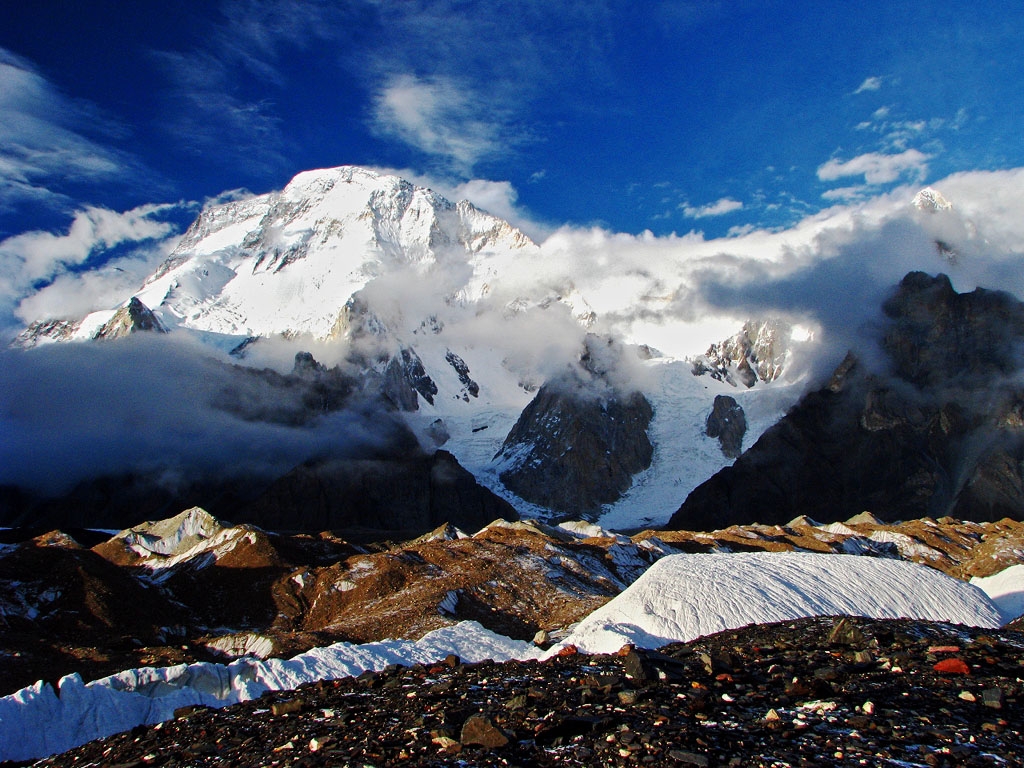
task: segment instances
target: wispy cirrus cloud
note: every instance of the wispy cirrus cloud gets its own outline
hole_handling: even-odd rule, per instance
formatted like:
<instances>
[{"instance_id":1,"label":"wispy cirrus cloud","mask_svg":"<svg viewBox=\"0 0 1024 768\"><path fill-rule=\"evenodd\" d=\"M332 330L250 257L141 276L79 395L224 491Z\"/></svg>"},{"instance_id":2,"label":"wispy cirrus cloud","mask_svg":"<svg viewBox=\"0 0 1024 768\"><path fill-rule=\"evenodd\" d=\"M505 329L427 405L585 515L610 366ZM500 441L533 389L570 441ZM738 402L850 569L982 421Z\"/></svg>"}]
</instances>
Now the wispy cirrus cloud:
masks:
<instances>
[{"instance_id":1,"label":"wispy cirrus cloud","mask_svg":"<svg viewBox=\"0 0 1024 768\"><path fill-rule=\"evenodd\" d=\"M321 59L353 35L352 15L356 13L358 4L339 4L323 0L308 0L299 8L289 0L229 0L219 5L220 23L212 24L196 45L184 49L151 51L152 57L170 84L162 94L163 105L160 126L187 153L221 164L240 165L256 176L296 170L289 159L284 124L295 115L286 115L273 98L295 87L298 67L294 59L320 51L315 63L305 58L305 77L311 80L329 78L336 61L323 65Z\"/></svg>"},{"instance_id":2,"label":"wispy cirrus cloud","mask_svg":"<svg viewBox=\"0 0 1024 768\"><path fill-rule=\"evenodd\" d=\"M173 84L166 94L167 103L166 114L162 123L164 131L174 136L180 149L191 155L208 157L216 161L234 163L245 157L247 168L262 171L276 170L287 165L282 149L284 144L281 128L283 121L266 100L245 98L232 83L236 76L230 62L208 52L155 52L153 56Z\"/></svg>"},{"instance_id":3,"label":"wispy cirrus cloud","mask_svg":"<svg viewBox=\"0 0 1024 768\"><path fill-rule=\"evenodd\" d=\"M915 149L909 149L897 154L888 154L876 152L869 152L844 161L835 157L817 168L817 178L822 181L832 181L844 178L863 176L868 185L878 185L890 183L903 178L913 181L922 181L927 175L929 156Z\"/></svg>"},{"instance_id":4,"label":"wispy cirrus cloud","mask_svg":"<svg viewBox=\"0 0 1024 768\"><path fill-rule=\"evenodd\" d=\"M506 150L515 142L515 137L505 132L502 122L489 118L487 106L472 98L469 90L453 79L445 77L423 79L410 75L399 75L387 81L374 100L373 113L374 127L380 132L391 135L430 155L444 159L455 170L468 175L479 160Z\"/></svg>"},{"instance_id":5,"label":"wispy cirrus cloud","mask_svg":"<svg viewBox=\"0 0 1024 768\"><path fill-rule=\"evenodd\" d=\"M90 104L70 99L38 72L31 62L0 47L0 190L0 211L28 202L60 206L68 202L61 188L69 181L105 181L134 174L135 162L126 155L87 135L86 130L99 125L110 126L110 119L99 119L99 111Z\"/></svg>"},{"instance_id":6,"label":"wispy cirrus cloud","mask_svg":"<svg viewBox=\"0 0 1024 768\"><path fill-rule=\"evenodd\" d=\"M880 90L884 80L878 76L869 76L863 81L853 93L858 94L866 92L871 92Z\"/></svg>"},{"instance_id":7,"label":"wispy cirrus cloud","mask_svg":"<svg viewBox=\"0 0 1024 768\"><path fill-rule=\"evenodd\" d=\"M742 202L728 197L724 197L714 202L699 206L694 206L687 202L682 203L679 207L685 217L693 219L721 216L743 209L744 205Z\"/></svg>"}]
</instances>

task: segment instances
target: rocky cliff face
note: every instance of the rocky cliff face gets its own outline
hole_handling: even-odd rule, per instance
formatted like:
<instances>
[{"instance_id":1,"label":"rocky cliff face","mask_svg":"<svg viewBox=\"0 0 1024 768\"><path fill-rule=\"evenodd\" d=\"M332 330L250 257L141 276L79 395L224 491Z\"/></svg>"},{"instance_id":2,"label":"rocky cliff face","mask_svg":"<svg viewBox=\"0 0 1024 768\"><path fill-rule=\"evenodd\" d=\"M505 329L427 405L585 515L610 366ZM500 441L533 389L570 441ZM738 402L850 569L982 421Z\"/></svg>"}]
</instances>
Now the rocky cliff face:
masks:
<instances>
[{"instance_id":1,"label":"rocky cliff face","mask_svg":"<svg viewBox=\"0 0 1024 768\"><path fill-rule=\"evenodd\" d=\"M519 517L509 504L478 484L473 476L445 451L438 451L430 456L413 456L404 458L344 459L308 462L279 478L255 500L239 507L234 516L273 530L307 530L369 529L395 535L419 535L446 523L474 529L498 518L513 520Z\"/></svg>"},{"instance_id":2,"label":"rocky cliff face","mask_svg":"<svg viewBox=\"0 0 1024 768\"><path fill-rule=\"evenodd\" d=\"M775 381L781 374L788 358L790 341L794 330L792 325L780 319L775 318L762 321L748 321L738 333L728 339L711 345L705 354L693 360L692 369L694 375L708 375L718 380L727 382L735 386L739 383L748 388L755 385L757 381Z\"/></svg>"},{"instance_id":3,"label":"rocky cliff face","mask_svg":"<svg viewBox=\"0 0 1024 768\"><path fill-rule=\"evenodd\" d=\"M1006 294L980 289L968 294L956 294L945 275L908 274L883 309L889 321L882 342L890 370L875 373L849 355L825 387L807 395L732 465L697 487L671 519L669 528L715 527L744 522L780 523L803 514L822 520L839 520L867 509L884 519L950 515L982 521L1024 516L1024 421L1020 417L1024 394L1014 380L1021 367L1021 349L1024 342L1024 305Z\"/></svg>"},{"instance_id":4,"label":"rocky cliff face","mask_svg":"<svg viewBox=\"0 0 1024 768\"><path fill-rule=\"evenodd\" d=\"M649 401L640 393L596 397L559 383L544 385L524 411L506 439L497 457L503 464L500 476L503 483L516 494L530 502L547 507L562 515L583 516L596 514L602 505L616 501L630 486L633 475L649 467L654 451L646 432L654 413Z\"/></svg>"},{"instance_id":5,"label":"rocky cliff face","mask_svg":"<svg viewBox=\"0 0 1024 768\"><path fill-rule=\"evenodd\" d=\"M423 454L411 433L406 432L404 445L392 441L388 450L375 455L309 461L275 478L245 474L231 477L192 477L168 484L162 472L97 478L81 483L68 493L55 499L21 495L0 499L0 519L5 525L76 526L85 518L95 527L124 528L159 517L181 506L206 505L228 519L285 531L357 530L376 531L380 538L420 535L446 522L475 529L497 518L518 519L513 507L485 488L449 454L441 450L431 455Z\"/></svg>"}]
</instances>

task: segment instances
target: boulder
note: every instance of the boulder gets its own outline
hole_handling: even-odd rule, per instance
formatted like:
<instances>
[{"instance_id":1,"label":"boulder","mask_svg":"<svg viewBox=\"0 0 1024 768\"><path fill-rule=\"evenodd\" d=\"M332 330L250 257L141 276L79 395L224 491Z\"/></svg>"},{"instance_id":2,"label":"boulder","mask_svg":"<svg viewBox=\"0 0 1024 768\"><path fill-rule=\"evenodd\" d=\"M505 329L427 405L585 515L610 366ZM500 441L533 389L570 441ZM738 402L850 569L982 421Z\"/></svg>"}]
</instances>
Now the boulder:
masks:
<instances>
[{"instance_id":1,"label":"boulder","mask_svg":"<svg viewBox=\"0 0 1024 768\"><path fill-rule=\"evenodd\" d=\"M714 401L713 408L706 421L706 434L712 438L718 438L724 455L729 458L737 458L742 451L742 441L746 431L746 423L745 414L742 408L735 399L727 395L717 395Z\"/></svg>"}]
</instances>

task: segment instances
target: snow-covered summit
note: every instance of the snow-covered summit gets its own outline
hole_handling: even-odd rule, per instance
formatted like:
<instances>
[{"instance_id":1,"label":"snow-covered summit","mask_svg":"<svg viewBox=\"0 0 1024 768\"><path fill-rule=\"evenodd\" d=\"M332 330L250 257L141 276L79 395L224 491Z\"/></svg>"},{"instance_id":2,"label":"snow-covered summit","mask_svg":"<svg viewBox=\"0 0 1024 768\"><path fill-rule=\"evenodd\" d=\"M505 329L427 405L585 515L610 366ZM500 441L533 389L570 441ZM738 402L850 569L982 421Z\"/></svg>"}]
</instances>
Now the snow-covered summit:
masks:
<instances>
[{"instance_id":1,"label":"snow-covered summit","mask_svg":"<svg viewBox=\"0 0 1024 768\"><path fill-rule=\"evenodd\" d=\"M912 205L919 210L933 213L941 211L951 210L953 206L940 192L931 187L925 187L916 194L912 201Z\"/></svg>"},{"instance_id":2,"label":"snow-covered summit","mask_svg":"<svg viewBox=\"0 0 1024 768\"><path fill-rule=\"evenodd\" d=\"M453 203L434 192L397 177L349 166L299 173L282 191L208 207L188 230L167 260L147 281L138 298L157 313L166 325L232 336L262 336L307 333L320 338L330 337L349 298L373 279L404 269L421 269L458 264L473 278L486 271L487 257L536 247L520 230L466 202Z\"/></svg>"}]
</instances>

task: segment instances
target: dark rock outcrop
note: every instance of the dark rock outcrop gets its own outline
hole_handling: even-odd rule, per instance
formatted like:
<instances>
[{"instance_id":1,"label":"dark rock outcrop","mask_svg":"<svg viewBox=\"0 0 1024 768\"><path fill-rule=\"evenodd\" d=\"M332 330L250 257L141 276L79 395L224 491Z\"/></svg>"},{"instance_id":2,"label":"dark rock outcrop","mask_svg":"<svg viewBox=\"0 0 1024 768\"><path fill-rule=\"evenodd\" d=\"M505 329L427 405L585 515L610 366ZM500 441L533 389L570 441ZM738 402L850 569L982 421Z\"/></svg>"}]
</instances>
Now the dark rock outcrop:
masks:
<instances>
[{"instance_id":1,"label":"dark rock outcrop","mask_svg":"<svg viewBox=\"0 0 1024 768\"><path fill-rule=\"evenodd\" d=\"M884 305L884 312L892 321L883 341L884 348L892 362L894 375L920 388L955 387L979 391L999 377L1020 370L1024 358L1024 306L1010 294L980 288L970 293L957 294L945 274L934 277L915 271L904 278L897 292Z\"/></svg>"},{"instance_id":2,"label":"dark rock outcrop","mask_svg":"<svg viewBox=\"0 0 1024 768\"><path fill-rule=\"evenodd\" d=\"M445 356L446 361L451 365L458 375L460 382L463 386L462 399L468 402L470 396L475 398L479 396L479 385L471 378L469 368L462 358L448 349Z\"/></svg>"},{"instance_id":3,"label":"dark rock outcrop","mask_svg":"<svg viewBox=\"0 0 1024 768\"><path fill-rule=\"evenodd\" d=\"M97 332L93 338L110 340L124 337L137 332L152 332L163 333L167 332L154 313L136 297L132 297L127 305L118 309L112 317Z\"/></svg>"},{"instance_id":4,"label":"dark rock outcrop","mask_svg":"<svg viewBox=\"0 0 1024 768\"><path fill-rule=\"evenodd\" d=\"M279 478L256 499L232 513L232 519L249 522L274 530L302 530L311 531L359 528L419 535L448 522L473 531L498 518L514 520L519 517L510 505L485 488L446 451L438 451L432 455L400 459L342 459L308 462Z\"/></svg>"},{"instance_id":5,"label":"dark rock outcrop","mask_svg":"<svg viewBox=\"0 0 1024 768\"><path fill-rule=\"evenodd\" d=\"M712 438L718 438L724 455L729 458L735 458L739 456L742 450L742 441L746 431L746 421L744 411L733 397L725 395L717 395L714 401L713 408L706 421L706 434Z\"/></svg>"},{"instance_id":6,"label":"dark rock outcrop","mask_svg":"<svg viewBox=\"0 0 1024 768\"><path fill-rule=\"evenodd\" d=\"M650 402L640 393L597 397L585 391L556 384L545 384L524 410L495 458L504 464L499 477L509 489L526 500L568 516L583 516L596 514L603 504L613 503L630 487L633 475L649 467L654 452L646 432L654 413Z\"/></svg>"},{"instance_id":7,"label":"dark rock outcrop","mask_svg":"<svg viewBox=\"0 0 1024 768\"><path fill-rule=\"evenodd\" d=\"M230 384L216 394L211 405L247 421L297 426L309 424L325 414L336 412L353 405L353 397L360 388L360 383L356 377L346 373L338 366L328 369L307 352L296 353L292 372L281 374L271 369L258 369L241 366L230 366Z\"/></svg>"},{"instance_id":8,"label":"dark rock outcrop","mask_svg":"<svg viewBox=\"0 0 1024 768\"><path fill-rule=\"evenodd\" d=\"M1024 338L1024 305L1007 294L980 289L968 294L956 294L946 277L910 273L883 307L889 322L882 341L891 371L874 373L850 354L823 389L809 393L735 462L694 490L668 523L668 528L715 528L743 522L781 523L803 514L823 521L842 520L867 509L885 520L950 515L963 519L986 520L1024 516L1024 425L1020 405L1024 399L1011 374L1020 371Z\"/></svg>"},{"instance_id":9,"label":"dark rock outcrop","mask_svg":"<svg viewBox=\"0 0 1024 768\"><path fill-rule=\"evenodd\" d=\"M380 364L372 365L367 361L358 357L352 362L363 369L362 377L362 387L365 391L378 394L393 407L402 411L410 412L419 410L419 396L431 404L439 389L426 371L421 360L414 350L403 347L397 355L383 357Z\"/></svg>"}]
</instances>

